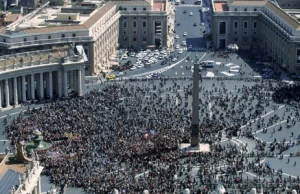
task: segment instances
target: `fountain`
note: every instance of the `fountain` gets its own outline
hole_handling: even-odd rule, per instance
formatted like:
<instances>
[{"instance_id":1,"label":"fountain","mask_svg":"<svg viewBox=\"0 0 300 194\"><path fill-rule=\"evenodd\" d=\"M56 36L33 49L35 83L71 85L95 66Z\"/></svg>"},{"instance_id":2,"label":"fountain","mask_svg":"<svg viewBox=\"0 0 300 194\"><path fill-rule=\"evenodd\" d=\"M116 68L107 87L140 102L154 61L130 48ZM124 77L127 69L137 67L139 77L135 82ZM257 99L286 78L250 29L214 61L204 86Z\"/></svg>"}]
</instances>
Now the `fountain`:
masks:
<instances>
[{"instance_id":1,"label":"fountain","mask_svg":"<svg viewBox=\"0 0 300 194\"><path fill-rule=\"evenodd\" d=\"M32 141L26 144L26 150L28 151L32 150L34 151L43 150L47 149L51 147L51 144L44 141L43 142L43 137L41 132L39 130L35 130L33 133L34 137Z\"/></svg>"}]
</instances>

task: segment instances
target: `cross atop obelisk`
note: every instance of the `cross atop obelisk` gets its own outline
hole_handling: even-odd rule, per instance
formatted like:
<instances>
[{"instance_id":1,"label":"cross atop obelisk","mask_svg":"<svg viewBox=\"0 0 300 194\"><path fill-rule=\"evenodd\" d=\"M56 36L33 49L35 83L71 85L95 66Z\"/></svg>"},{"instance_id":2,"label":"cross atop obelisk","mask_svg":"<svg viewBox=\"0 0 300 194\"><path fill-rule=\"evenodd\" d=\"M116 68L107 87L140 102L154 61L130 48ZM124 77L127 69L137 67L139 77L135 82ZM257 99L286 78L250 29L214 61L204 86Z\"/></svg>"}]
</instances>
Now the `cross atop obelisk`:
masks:
<instances>
[{"instance_id":1,"label":"cross atop obelisk","mask_svg":"<svg viewBox=\"0 0 300 194\"><path fill-rule=\"evenodd\" d=\"M191 147L199 147L200 140L199 139L199 62L197 61L195 61L194 66L193 78L193 82L192 103L192 123L191 130L192 128L191 137Z\"/></svg>"}]
</instances>

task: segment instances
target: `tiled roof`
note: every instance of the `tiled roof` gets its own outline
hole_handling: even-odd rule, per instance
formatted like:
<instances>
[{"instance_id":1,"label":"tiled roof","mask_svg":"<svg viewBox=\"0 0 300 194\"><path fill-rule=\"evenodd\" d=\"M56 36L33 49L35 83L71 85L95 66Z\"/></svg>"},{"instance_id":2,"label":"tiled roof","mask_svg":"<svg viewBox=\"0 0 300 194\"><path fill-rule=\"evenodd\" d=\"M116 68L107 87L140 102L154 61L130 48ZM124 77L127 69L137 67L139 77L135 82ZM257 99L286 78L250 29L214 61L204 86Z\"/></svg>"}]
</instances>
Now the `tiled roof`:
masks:
<instances>
[{"instance_id":1,"label":"tiled roof","mask_svg":"<svg viewBox=\"0 0 300 194\"><path fill-rule=\"evenodd\" d=\"M277 6L270 2L269 2L264 6L267 8L277 15L278 16L283 20L289 25L293 28L297 30L300 30L300 24L288 14L283 10Z\"/></svg>"},{"instance_id":2,"label":"tiled roof","mask_svg":"<svg viewBox=\"0 0 300 194\"><path fill-rule=\"evenodd\" d=\"M243 1L237 0L231 0L230 3L231 5L238 6L259 6L257 7L261 6L263 6L269 1L261 0L241 0Z\"/></svg>"},{"instance_id":3,"label":"tiled roof","mask_svg":"<svg viewBox=\"0 0 300 194\"><path fill-rule=\"evenodd\" d=\"M115 5L113 2L109 2L107 3L103 6L87 20L83 23L83 26L87 28L87 29L93 26L95 23L96 22L105 15L108 11L112 9Z\"/></svg>"},{"instance_id":4,"label":"tiled roof","mask_svg":"<svg viewBox=\"0 0 300 194\"><path fill-rule=\"evenodd\" d=\"M51 33L49 34L62 31L67 31L80 30L84 30L86 29L85 26L81 25L72 25L70 26L63 26L47 27L42 28L28 29L27 29L23 31L27 34L32 34L47 33Z\"/></svg>"}]
</instances>

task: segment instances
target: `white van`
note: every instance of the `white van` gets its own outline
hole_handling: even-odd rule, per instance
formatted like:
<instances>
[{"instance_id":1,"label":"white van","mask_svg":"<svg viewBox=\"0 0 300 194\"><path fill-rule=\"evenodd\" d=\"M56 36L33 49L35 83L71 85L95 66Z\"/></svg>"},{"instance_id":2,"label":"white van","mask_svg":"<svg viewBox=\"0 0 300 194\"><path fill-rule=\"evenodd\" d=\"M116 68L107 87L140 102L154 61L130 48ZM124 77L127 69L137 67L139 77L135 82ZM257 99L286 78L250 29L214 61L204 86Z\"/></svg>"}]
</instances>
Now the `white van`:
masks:
<instances>
[{"instance_id":1,"label":"white van","mask_svg":"<svg viewBox=\"0 0 300 194\"><path fill-rule=\"evenodd\" d=\"M201 62L202 67L214 67L215 63L214 61L210 60L206 61Z\"/></svg>"},{"instance_id":2,"label":"white van","mask_svg":"<svg viewBox=\"0 0 300 194\"><path fill-rule=\"evenodd\" d=\"M176 0L175 3L177 5L181 4L180 3L180 0Z\"/></svg>"}]
</instances>

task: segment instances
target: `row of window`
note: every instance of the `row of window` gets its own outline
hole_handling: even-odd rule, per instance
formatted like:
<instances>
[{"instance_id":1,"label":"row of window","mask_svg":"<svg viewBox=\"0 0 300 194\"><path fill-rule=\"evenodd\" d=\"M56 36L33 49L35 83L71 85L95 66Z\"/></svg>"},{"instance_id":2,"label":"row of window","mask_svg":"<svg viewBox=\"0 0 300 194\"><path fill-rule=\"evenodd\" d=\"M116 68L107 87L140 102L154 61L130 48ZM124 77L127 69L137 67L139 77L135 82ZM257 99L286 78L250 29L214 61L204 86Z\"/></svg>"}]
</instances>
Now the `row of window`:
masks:
<instances>
[{"instance_id":1,"label":"row of window","mask_svg":"<svg viewBox=\"0 0 300 194\"><path fill-rule=\"evenodd\" d=\"M248 42L249 40L249 38L247 37L242 37L242 41L244 42ZM236 43L237 41L238 43L239 39L238 37L234 37L233 39ZM256 42L257 40L258 39L254 37L253 39L252 37L252 42Z\"/></svg>"},{"instance_id":2,"label":"row of window","mask_svg":"<svg viewBox=\"0 0 300 194\"><path fill-rule=\"evenodd\" d=\"M61 38L65 38L65 34L63 34L62 33ZM26 38L24 38L23 41L26 42L29 40ZM74 33L73 32L72 37L76 37L76 34ZM48 37L48 39L51 39L52 38L50 34ZM35 42L37 39L38 41L38 37L34 37ZM6 41L6 39L3 39L4 44Z\"/></svg>"},{"instance_id":3,"label":"row of window","mask_svg":"<svg viewBox=\"0 0 300 194\"><path fill-rule=\"evenodd\" d=\"M248 9L246 8L244 8L244 11L248 11ZM235 8L234 11L238 11L238 8ZM255 9L254 7L253 11L257 11L256 7Z\"/></svg>"},{"instance_id":4,"label":"row of window","mask_svg":"<svg viewBox=\"0 0 300 194\"><path fill-rule=\"evenodd\" d=\"M132 21L132 26L133 28L137 28L137 21ZM147 23L148 22L144 21L142 23L142 28L147 28ZM123 27L125 28L129 28L128 27L127 21L124 21L123 23Z\"/></svg>"},{"instance_id":5,"label":"row of window","mask_svg":"<svg viewBox=\"0 0 300 194\"><path fill-rule=\"evenodd\" d=\"M245 31L244 30L243 35L248 35L248 33L249 32ZM236 31L233 32L234 35L238 35L238 32ZM253 35L256 35L258 33L255 31L254 30Z\"/></svg>"},{"instance_id":6,"label":"row of window","mask_svg":"<svg viewBox=\"0 0 300 194\"><path fill-rule=\"evenodd\" d=\"M119 7L119 10L122 10L127 11L127 8ZM134 11L138 10L136 9L138 8L133 8ZM142 9L145 11L148 9L144 8Z\"/></svg>"},{"instance_id":7,"label":"row of window","mask_svg":"<svg viewBox=\"0 0 300 194\"><path fill-rule=\"evenodd\" d=\"M137 35L137 31L135 30L133 30L132 33L132 35ZM142 35L147 35L147 31L145 30L143 30L142 33ZM129 31L123 31L123 35L129 35L128 32Z\"/></svg>"},{"instance_id":8,"label":"row of window","mask_svg":"<svg viewBox=\"0 0 300 194\"><path fill-rule=\"evenodd\" d=\"M248 22L246 21L244 21L243 26L244 29L248 29ZM236 30L239 26L239 24L236 20L234 23L234 27ZM255 20L253 23L253 29L256 29L257 27L257 23Z\"/></svg>"},{"instance_id":9,"label":"row of window","mask_svg":"<svg viewBox=\"0 0 300 194\"><path fill-rule=\"evenodd\" d=\"M143 37L142 40L142 42L147 42L147 38L145 37ZM133 42L137 41L137 38L136 37L132 37L132 41L135 41ZM123 37L123 41L128 41L128 37Z\"/></svg>"},{"instance_id":10,"label":"row of window","mask_svg":"<svg viewBox=\"0 0 300 194\"><path fill-rule=\"evenodd\" d=\"M288 7L293 6L292 4L287 4L287 8ZM295 7L299 6L297 5L299 4L294 4L294 8ZM285 7L286 5L286 4L282 4L282 7Z\"/></svg>"}]
</instances>

